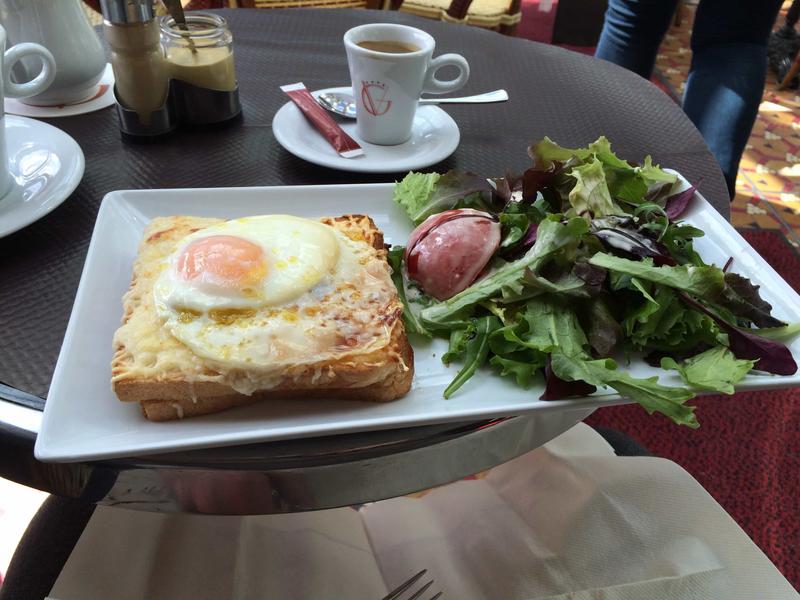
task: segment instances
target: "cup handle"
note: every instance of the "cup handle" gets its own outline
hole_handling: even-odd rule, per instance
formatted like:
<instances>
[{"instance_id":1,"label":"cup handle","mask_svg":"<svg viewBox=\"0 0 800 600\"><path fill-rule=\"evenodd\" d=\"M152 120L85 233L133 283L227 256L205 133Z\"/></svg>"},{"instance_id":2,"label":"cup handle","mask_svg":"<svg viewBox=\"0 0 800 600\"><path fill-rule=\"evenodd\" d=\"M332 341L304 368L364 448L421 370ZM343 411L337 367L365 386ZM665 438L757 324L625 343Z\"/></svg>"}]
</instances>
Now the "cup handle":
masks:
<instances>
[{"instance_id":1,"label":"cup handle","mask_svg":"<svg viewBox=\"0 0 800 600\"><path fill-rule=\"evenodd\" d=\"M33 96L43 92L52 84L56 74L56 64L53 56L47 48L35 43L20 43L6 50L3 59L3 84L6 97L19 98ZM11 73L13 65L26 56L38 56L42 62L42 68L39 74L29 82L23 83L15 83L11 81Z\"/></svg>"},{"instance_id":2,"label":"cup handle","mask_svg":"<svg viewBox=\"0 0 800 600\"><path fill-rule=\"evenodd\" d=\"M463 56L453 53L438 56L431 61L426 72L423 88L423 93L441 94L455 91L463 87L467 83L470 72L469 66L467 61ZM436 78L436 71L445 66L455 66L460 70L459 74L454 80L443 81Z\"/></svg>"}]
</instances>

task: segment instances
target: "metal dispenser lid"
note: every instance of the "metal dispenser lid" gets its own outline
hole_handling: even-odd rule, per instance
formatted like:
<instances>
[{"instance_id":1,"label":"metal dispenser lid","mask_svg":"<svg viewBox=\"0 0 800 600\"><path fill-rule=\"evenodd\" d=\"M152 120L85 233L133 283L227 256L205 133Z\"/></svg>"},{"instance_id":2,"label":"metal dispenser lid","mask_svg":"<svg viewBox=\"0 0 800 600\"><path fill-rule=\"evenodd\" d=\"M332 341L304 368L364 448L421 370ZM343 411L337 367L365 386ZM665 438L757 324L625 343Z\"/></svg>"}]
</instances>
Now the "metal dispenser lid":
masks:
<instances>
[{"instance_id":1,"label":"metal dispenser lid","mask_svg":"<svg viewBox=\"0 0 800 600\"><path fill-rule=\"evenodd\" d=\"M122 24L139 23L151 21L155 16L154 0L100 0L101 10L106 21L113 24Z\"/></svg>"}]
</instances>

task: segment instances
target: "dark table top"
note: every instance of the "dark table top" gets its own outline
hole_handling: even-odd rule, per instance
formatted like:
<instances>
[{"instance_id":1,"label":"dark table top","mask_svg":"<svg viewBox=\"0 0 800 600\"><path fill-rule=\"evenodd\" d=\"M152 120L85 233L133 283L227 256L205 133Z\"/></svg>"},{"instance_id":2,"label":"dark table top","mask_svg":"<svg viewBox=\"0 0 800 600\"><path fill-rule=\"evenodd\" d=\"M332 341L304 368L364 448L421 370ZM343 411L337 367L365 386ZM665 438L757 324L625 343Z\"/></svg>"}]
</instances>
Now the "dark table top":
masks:
<instances>
[{"instance_id":1,"label":"dark table top","mask_svg":"<svg viewBox=\"0 0 800 600\"><path fill-rule=\"evenodd\" d=\"M86 172L80 185L66 202L42 220L0 241L0 382L45 398L74 299L99 204L108 191L123 189L355 183L397 180L402 174L362 175L323 169L294 157L280 147L269 129L274 113L287 99L278 86L301 80L311 89L344 85L349 79L341 35L350 27L370 21L404 22L428 30L437 40L437 53L461 52L470 62L472 75L463 96L504 87L511 97L507 103L483 106L446 106L461 129L461 144L453 155L430 170L464 169L491 176L528 167L526 149L530 142L546 135L565 146L581 146L605 134L621 157L638 162L649 152L657 163L680 170L722 214L729 215L729 200L722 175L703 140L676 103L650 83L611 64L571 52L470 27L442 23L398 13L357 10L316 10L304 9L260 11L238 9L224 12L233 33L244 119L223 130L179 133L155 145L130 145L120 140L115 109L49 121L77 139L86 156ZM96 298L96 302L116 302L120 299Z\"/></svg>"}]
</instances>

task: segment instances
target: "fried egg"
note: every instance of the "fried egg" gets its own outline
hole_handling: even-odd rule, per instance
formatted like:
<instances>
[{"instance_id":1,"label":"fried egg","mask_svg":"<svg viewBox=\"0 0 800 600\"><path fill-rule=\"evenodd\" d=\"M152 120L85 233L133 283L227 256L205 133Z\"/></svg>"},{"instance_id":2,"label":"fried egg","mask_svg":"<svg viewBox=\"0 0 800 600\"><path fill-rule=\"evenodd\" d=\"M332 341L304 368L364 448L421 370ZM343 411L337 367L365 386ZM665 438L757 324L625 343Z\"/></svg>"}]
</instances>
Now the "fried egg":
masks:
<instances>
[{"instance_id":1,"label":"fried egg","mask_svg":"<svg viewBox=\"0 0 800 600\"><path fill-rule=\"evenodd\" d=\"M162 270L153 288L155 310L172 335L200 357L212 361L218 367L266 370L335 358L354 352L365 352L388 339L386 314L394 309L394 288L385 266L369 244L352 240L336 229L320 222L285 215L270 215L233 220L203 229L187 236L161 266Z\"/></svg>"},{"instance_id":2,"label":"fried egg","mask_svg":"<svg viewBox=\"0 0 800 600\"><path fill-rule=\"evenodd\" d=\"M178 250L170 259L164 274L155 285L156 297L167 305L202 312L214 309L238 309L280 305L301 295L316 285L338 263L340 246L335 230L321 223L292 216L272 215L237 219L199 231L186 237Z\"/></svg>"}]
</instances>

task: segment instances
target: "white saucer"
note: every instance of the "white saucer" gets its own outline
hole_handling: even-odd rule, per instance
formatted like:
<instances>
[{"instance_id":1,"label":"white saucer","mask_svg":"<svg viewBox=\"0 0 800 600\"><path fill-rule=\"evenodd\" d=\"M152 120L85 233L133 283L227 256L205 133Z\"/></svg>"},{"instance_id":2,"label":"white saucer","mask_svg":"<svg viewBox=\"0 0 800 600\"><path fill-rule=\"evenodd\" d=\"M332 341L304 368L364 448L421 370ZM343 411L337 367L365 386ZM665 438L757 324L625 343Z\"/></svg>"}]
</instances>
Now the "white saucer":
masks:
<instances>
[{"instance_id":1,"label":"white saucer","mask_svg":"<svg viewBox=\"0 0 800 600\"><path fill-rule=\"evenodd\" d=\"M460 136L457 124L446 112L435 106L420 106L415 117L411 140L393 147L370 144L360 139L355 132L355 120L337 119L342 128L361 145L364 151L364 156L349 159L341 157L326 140L306 119L291 100L278 110L273 119L272 128L277 141L289 152L298 157L318 165L347 171L374 173L400 172L423 168L438 163L452 154L459 144ZM350 87L336 87L311 92L316 96L324 92L341 92L352 93Z\"/></svg>"},{"instance_id":2,"label":"white saucer","mask_svg":"<svg viewBox=\"0 0 800 600\"><path fill-rule=\"evenodd\" d=\"M48 118L74 116L96 111L112 105L116 102L113 91L115 81L111 64L108 62L102 77L91 96L84 100L73 104L50 106L36 106L25 104L18 99L4 98L5 113L38 118Z\"/></svg>"},{"instance_id":3,"label":"white saucer","mask_svg":"<svg viewBox=\"0 0 800 600\"><path fill-rule=\"evenodd\" d=\"M14 183L10 192L0 199L0 238L10 234L43 217L62 203L75 189L83 176L85 164L83 152L75 140L60 129L39 121L7 114L5 121L9 166Z\"/></svg>"}]
</instances>

